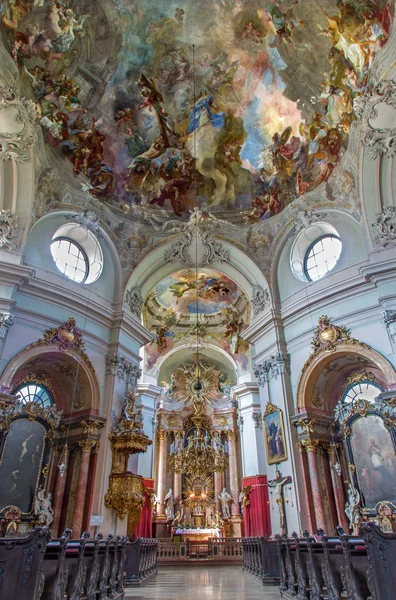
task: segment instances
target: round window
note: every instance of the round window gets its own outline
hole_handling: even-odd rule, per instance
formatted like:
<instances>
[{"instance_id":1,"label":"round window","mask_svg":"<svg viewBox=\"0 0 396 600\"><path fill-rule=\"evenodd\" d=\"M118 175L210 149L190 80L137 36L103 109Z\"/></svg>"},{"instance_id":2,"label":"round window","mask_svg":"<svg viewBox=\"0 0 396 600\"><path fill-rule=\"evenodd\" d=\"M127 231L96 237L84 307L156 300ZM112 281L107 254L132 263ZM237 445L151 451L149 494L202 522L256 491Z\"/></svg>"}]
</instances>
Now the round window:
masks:
<instances>
[{"instance_id":1,"label":"round window","mask_svg":"<svg viewBox=\"0 0 396 600\"><path fill-rule=\"evenodd\" d=\"M309 281L316 281L322 278L334 268L340 257L342 249L342 243L339 237L331 234L323 236L315 241L308 249L305 256L304 265L304 271L306 276Z\"/></svg>"},{"instance_id":2,"label":"round window","mask_svg":"<svg viewBox=\"0 0 396 600\"><path fill-rule=\"evenodd\" d=\"M80 225L73 223L69 223L60 227L53 236L51 246L51 252L57 268L68 278L79 283L89 284L95 282L101 274L103 269L103 255L101 247L96 238L92 233Z\"/></svg>"},{"instance_id":3,"label":"round window","mask_svg":"<svg viewBox=\"0 0 396 600\"><path fill-rule=\"evenodd\" d=\"M51 245L51 252L56 265L61 272L62 273L72 280L80 283L84 283L88 274L88 261L83 249L70 239L66 238L56 238Z\"/></svg>"},{"instance_id":4,"label":"round window","mask_svg":"<svg viewBox=\"0 0 396 600\"><path fill-rule=\"evenodd\" d=\"M372 402L383 391L380 387L370 382L363 381L353 385L348 388L345 392L343 398L343 402L347 404L353 402L357 399L363 399Z\"/></svg>"}]
</instances>

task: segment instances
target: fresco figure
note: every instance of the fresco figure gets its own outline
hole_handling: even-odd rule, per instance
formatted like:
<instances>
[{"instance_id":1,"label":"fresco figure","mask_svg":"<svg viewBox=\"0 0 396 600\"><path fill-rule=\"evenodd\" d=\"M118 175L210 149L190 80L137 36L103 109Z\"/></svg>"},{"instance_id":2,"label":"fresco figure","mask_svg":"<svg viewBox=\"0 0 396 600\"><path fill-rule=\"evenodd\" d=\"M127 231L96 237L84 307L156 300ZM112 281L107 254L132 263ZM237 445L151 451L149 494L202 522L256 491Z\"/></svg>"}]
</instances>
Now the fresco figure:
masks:
<instances>
[{"instance_id":1,"label":"fresco figure","mask_svg":"<svg viewBox=\"0 0 396 600\"><path fill-rule=\"evenodd\" d=\"M200 95L191 111L187 133L189 135L196 131L208 123L217 129L223 129L225 122L225 112L213 113L211 109L215 108L213 102L213 97L208 94L205 90L202 90Z\"/></svg>"},{"instance_id":2,"label":"fresco figure","mask_svg":"<svg viewBox=\"0 0 396 600\"><path fill-rule=\"evenodd\" d=\"M384 458L381 451L380 447L376 443L374 439L370 439L370 444L368 449L368 453L371 459L372 464L375 470L381 473L381 474L387 481L392 482L393 478L389 472L384 465Z\"/></svg>"}]
</instances>

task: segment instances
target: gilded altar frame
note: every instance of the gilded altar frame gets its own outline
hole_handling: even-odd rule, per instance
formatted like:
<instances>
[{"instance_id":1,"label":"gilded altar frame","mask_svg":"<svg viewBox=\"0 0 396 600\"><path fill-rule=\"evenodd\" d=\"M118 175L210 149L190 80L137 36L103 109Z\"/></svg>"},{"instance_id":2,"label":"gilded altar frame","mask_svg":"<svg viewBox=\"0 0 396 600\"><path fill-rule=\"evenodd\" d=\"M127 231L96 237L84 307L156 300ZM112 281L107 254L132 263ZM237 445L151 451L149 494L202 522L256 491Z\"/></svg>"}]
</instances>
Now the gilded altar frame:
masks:
<instances>
[{"instance_id":1,"label":"gilded altar frame","mask_svg":"<svg viewBox=\"0 0 396 600\"><path fill-rule=\"evenodd\" d=\"M396 513L396 488L394 484L396 472L396 424L394 400L392 405L380 400L374 404L362 399L357 399L351 406L345 419L340 422L341 433L344 438L347 452L350 479L360 494L360 505L361 513L369 518L377 517L382 506L387 506Z\"/></svg>"},{"instance_id":2,"label":"gilded altar frame","mask_svg":"<svg viewBox=\"0 0 396 600\"><path fill-rule=\"evenodd\" d=\"M266 457L268 465L276 464L287 460L288 456L286 442L283 414L282 410L268 401L263 418L263 427L266 452Z\"/></svg>"}]
</instances>

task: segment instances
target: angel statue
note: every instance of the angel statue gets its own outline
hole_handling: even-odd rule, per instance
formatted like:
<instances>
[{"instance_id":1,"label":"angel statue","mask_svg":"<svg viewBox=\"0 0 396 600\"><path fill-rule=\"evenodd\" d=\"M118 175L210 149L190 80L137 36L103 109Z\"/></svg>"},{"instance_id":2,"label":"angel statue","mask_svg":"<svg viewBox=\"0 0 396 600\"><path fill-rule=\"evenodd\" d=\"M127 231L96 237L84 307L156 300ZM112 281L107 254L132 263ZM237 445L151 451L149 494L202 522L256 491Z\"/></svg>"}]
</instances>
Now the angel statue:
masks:
<instances>
[{"instance_id":1,"label":"angel statue","mask_svg":"<svg viewBox=\"0 0 396 600\"><path fill-rule=\"evenodd\" d=\"M231 514L230 513L230 505L233 501L232 497L226 490L226 488L223 488L222 492L218 495L219 500L220 498L222 509L222 514L224 518L230 518Z\"/></svg>"},{"instance_id":2,"label":"angel statue","mask_svg":"<svg viewBox=\"0 0 396 600\"><path fill-rule=\"evenodd\" d=\"M45 498L45 490L41 488L38 492L34 502L34 512L36 516L37 522L42 525L49 526L53 522L54 516L54 512L51 505L52 496L50 492Z\"/></svg>"}]
</instances>

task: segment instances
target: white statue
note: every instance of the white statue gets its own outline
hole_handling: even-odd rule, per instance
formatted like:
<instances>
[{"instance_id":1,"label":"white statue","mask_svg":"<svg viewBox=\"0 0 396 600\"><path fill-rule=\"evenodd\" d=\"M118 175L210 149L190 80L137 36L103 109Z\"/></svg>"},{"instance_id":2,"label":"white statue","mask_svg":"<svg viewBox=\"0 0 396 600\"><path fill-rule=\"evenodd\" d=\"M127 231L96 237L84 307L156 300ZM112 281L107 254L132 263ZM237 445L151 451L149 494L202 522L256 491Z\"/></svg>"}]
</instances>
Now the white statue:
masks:
<instances>
[{"instance_id":1,"label":"white statue","mask_svg":"<svg viewBox=\"0 0 396 600\"><path fill-rule=\"evenodd\" d=\"M167 519L168 520L173 520L174 518L174 497L172 488L170 488L164 499L165 511Z\"/></svg>"},{"instance_id":2,"label":"white statue","mask_svg":"<svg viewBox=\"0 0 396 600\"><path fill-rule=\"evenodd\" d=\"M49 492L46 498L45 495L45 490L43 489L37 492L37 496L34 502L34 512L36 516L38 523L42 525L48 526L52 523L54 518L53 514L54 514L51 504L52 495Z\"/></svg>"},{"instance_id":3,"label":"white statue","mask_svg":"<svg viewBox=\"0 0 396 600\"><path fill-rule=\"evenodd\" d=\"M357 530L360 521L361 515L359 506L360 502L360 495L358 490L350 483L344 482L348 484L348 491L347 489L348 500L345 505L345 512L348 518L350 524L350 528L353 532Z\"/></svg>"},{"instance_id":4,"label":"white statue","mask_svg":"<svg viewBox=\"0 0 396 600\"><path fill-rule=\"evenodd\" d=\"M226 491L226 488L223 488L222 492L218 495L219 500L220 498L222 509L222 514L224 518L230 518L231 515L230 510L230 503L233 502L232 496Z\"/></svg>"}]
</instances>

